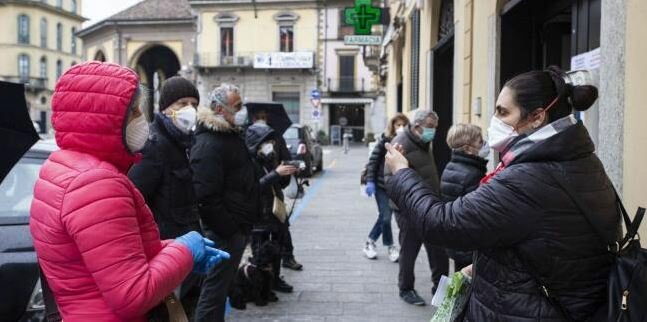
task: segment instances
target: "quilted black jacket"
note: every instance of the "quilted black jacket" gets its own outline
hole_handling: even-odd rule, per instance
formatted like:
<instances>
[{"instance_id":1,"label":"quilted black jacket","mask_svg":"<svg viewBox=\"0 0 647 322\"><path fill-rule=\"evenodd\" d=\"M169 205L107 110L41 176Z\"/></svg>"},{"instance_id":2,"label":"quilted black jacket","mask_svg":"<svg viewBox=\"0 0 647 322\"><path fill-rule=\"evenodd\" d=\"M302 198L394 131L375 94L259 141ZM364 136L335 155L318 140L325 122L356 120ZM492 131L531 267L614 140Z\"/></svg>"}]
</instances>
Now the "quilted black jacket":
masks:
<instances>
[{"instance_id":1,"label":"quilted black jacket","mask_svg":"<svg viewBox=\"0 0 647 322\"><path fill-rule=\"evenodd\" d=\"M585 322L606 300L606 281L613 259L607 251L605 242L599 238L567 194L560 188L552 175L562 176L597 213L600 222L606 223L608 238L615 238L620 216L616 208L614 191L601 163L594 153L594 146L584 126L580 123L534 146L518 157L494 178L474 191L452 202L442 202L412 169L402 169L395 174L387 187L390 197L416 222L415 226L428 242L450 248L478 251L474 265L475 276L466 321L565 321L563 317L540 293L537 285L528 272L528 266L537 273L573 319Z\"/></svg>"}]
</instances>

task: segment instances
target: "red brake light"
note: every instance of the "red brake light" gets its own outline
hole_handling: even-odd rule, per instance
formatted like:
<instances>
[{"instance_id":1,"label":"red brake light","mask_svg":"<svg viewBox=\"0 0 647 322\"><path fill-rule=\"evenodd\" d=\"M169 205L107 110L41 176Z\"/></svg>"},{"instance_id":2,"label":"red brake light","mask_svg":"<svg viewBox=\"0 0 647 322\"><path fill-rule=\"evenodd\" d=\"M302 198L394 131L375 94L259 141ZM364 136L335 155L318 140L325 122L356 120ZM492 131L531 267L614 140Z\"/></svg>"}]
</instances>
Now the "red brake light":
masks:
<instances>
[{"instance_id":1,"label":"red brake light","mask_svg":"<svg viewBox=\"0 0 647 322\"><path fill-rule=\"evenodd\" d=\"M297 151L298 156L299 155L303 155L306 154L307 151L306 146L305 144L299 144Z\"/></svg>"}]
</instances>

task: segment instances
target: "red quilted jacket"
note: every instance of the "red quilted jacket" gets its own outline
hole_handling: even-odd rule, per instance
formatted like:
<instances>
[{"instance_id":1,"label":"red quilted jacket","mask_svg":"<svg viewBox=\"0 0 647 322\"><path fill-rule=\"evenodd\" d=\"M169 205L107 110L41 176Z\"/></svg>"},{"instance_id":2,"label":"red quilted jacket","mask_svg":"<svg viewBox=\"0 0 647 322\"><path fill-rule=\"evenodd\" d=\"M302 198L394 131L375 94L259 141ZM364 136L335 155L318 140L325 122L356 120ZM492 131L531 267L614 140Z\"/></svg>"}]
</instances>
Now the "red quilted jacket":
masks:
<instances>
[{"instance_id":1,"label":"red quilted jacket","mask_svg":"<svg viewBox=\"0 0 647 322\"><path fill-rule=\"evenodd\" d=\"M160 241L159 233L151 213L143 198L125 174L136 158L126 150L123 137L125 118L137 91L138 77L133 71L116 65L91 62L73 67L59 79L52 101L52 121L60 151L53 153L43 166L36 184L31 209L30 229L40 264L48 281L65 322L86 321L145 321L147 312L176 288L192 269L192 256L186 246L170 241Z\"/></svg>"}]
</instances>

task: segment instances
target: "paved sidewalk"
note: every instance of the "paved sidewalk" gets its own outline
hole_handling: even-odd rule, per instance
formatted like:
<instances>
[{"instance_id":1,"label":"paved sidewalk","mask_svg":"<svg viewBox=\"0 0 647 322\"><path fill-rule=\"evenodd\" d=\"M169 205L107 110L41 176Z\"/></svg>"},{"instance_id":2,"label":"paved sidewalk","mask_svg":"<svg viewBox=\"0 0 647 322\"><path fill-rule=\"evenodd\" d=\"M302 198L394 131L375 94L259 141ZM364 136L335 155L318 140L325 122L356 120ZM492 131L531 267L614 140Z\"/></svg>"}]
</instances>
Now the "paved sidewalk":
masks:
<instances>
[{"instance_id":1,"label":"paved sidewalk","mask_svg":"<svg viewBox=\"0 0 647 322\"><path fill-rule=\"evenodd\" d=\"M397 278L398 266L388 260L385 248L378 243L378 260L370 261L363 256L362 249L368 233L377 217L377 211L374 199L360 196L359 183L360 170L367 160L367 148L355 147L346 156L341 149L334 148L324 156L326 167L325 173L313 179L307 192L311 195L303 200L302 211L296 213L291 229L294 240L296 257L305 266L302 272L282 270L286 280L294 286L295 292L291 294L278 294L280 301L264 307L257 307L250 303L245 311L233 310L228 321L353 321L362 322L385 321L429 321L432 314L432 306L416 307L404 303L398 298ZM425 255L422 249L416 268L417 281L416 290L430 303L430 275ZM397 240L397 225L393 219L394 239Z\"/></svg>"}]
</instances>

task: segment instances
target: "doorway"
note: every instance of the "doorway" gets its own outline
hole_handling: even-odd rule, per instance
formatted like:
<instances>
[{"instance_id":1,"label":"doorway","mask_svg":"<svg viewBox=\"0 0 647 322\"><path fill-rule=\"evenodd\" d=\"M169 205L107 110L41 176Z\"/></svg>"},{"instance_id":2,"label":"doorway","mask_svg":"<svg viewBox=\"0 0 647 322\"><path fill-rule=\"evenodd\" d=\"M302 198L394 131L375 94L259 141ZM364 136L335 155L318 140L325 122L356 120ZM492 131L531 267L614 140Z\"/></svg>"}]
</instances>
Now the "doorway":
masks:
<instances>
[{"instance_id":1,"label":"doorway","mask_svg":"<svg viewBox=\"0 0 647 322\"><path fill-rule=\"evenodd\" d=\"M331 104L329 109L330 111L330 125L332 126L337 125L341 127L342 134L348 130L352 132L353 138L352 142L361 142L364 137L365 113L365 104Z\"/></svg>"},{"instance_id":2,"label":"doorway","mask_svg":"<svg viewBox=\"0 0 647 322\"><path fill-rule=\"evenodd\" d=\"M452 151L447 144L447 134L449 129L453 123L453 90L454 68L454 36L451 34L443 38L432 51L432 64L433 72L431 73L432 81L432 95L433 109L438 115L439 119L439 123L433 143L433 150L435 162L438 169L438 174L442 173L445 167L450 160Z\"/></svg>"}]
</instances>

